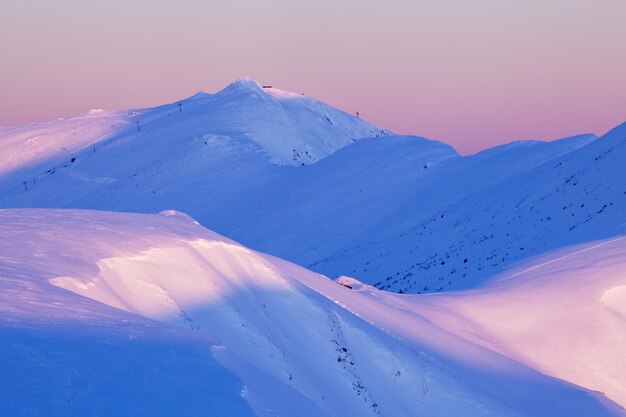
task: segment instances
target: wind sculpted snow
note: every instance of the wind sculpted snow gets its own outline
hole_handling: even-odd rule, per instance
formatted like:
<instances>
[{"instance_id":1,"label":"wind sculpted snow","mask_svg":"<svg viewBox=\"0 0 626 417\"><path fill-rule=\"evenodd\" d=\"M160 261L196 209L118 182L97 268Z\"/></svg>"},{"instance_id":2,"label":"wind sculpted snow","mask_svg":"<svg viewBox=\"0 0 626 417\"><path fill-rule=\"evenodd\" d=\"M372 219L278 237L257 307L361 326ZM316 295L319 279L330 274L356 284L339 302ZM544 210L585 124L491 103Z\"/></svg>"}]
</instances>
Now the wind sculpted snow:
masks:
<instances>
[{"instance_id":1,"label":"wind sculpted snow","mask_svg":"<svg viewBox=\"0 0 626 417\"><path fill-rule=\"evenodd\" d=\"M6 341L0 350L20 384L10 384L5 375L2 405L10 416L43 414L53 401L59 415L71 409L75 415L126 410L141 410L148 398L145 389L157 393L155 415L170 415L175 406L191 396L184 415L200 415L202 410L216 410L217 415L248 415L244 400L256 415L319 416L361 415L500 416L617 416L625 413L601 395L544 375L504 350L492 349L449 327L434 325L429 314L406 306L433 297L411 298L371 290L352 290L288 262L256 252L207 230L182 213L171 211L153 215L66 210L27 210L0 210L0 269L2 273L2 334ZM29 390L28 385L52 386L56 384L65 391ZM129 400L109 404L122 388ZM106 369L96 366L104 358L112 358ZM192 363L198 362L198 368L187 374ZM104 383L121 377L119 385ZM88 402L93 395L102 399L96 403ZM389 303L387 297L396 297L400 302ZM604 303L614 304L615 294Z\"/></svg>"}]
</instances>

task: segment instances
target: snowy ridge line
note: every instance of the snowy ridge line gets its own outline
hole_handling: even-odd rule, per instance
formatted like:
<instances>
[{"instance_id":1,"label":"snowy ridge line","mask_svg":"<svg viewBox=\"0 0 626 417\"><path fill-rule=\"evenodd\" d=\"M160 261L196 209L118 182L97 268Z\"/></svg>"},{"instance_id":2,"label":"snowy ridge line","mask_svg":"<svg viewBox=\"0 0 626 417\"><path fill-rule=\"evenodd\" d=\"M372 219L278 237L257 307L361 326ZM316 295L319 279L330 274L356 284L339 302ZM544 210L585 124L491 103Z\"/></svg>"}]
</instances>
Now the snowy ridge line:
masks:
<instances>
[{"instance_id":1,"label":"snowy ridge line","mask_svg":"<svg viewBox=\"0 0 626 417\"><path fill-rule=\"evenodd\" d=\"M218 406L227 406L218 399L240 397L243 388L251 413L218 412L214 415L304 416L379 415L395 417L416 415L479 417L494 415L511 417L596 416L624 416L622 412L589 391L546 376L525 365L470 342L422 312L407 307L409 298L377 291L352 291L300 266L249 249L209 231L182 214L171 212L155 215L66 210L0 210L0 236L13 236L10 243L0 238L0 268L7 264L23 278L0 281L0 296L19 307L18 300L35 300L37 305L46 307L46 322L52 323L69 313L75 325L72 330L78 339L96 323L107 322L124 340L97 346L101 356L123 358L110 352L134 351L152 358L156 374L149 378L152 392L165 390L168 379L161 370L162 361L189 374L188 355L180 354L174 359L154 347L145 329L139 338L134 330L122 327L112 317L140 323L147 318L160 321L148 328L156 338L160 332L175 331L182 348L196 347L206 333L212 341L199 351L207 357L207 347L213 352L185 388L195 399L204 395ZM54 351L56 335L43 353L63 358L61 369L78 369L80 375L100 359L95 355L67 363L67 356L77 354L64 348ZM12 369L25 376L27 367L11 343L0 346L0 355L13 356ZM87 410L113 411L108 404L81 403L80 396L72 397L76 414L85 414ZM110 399L115 387L100 384L91 390L99 398ZM41 393L27 390L29 403L50 404ZM124 386L131 402L141 403L138 387ZM23 381L46 383L47 375L39 370ZM0 394L19 397L20 387L8 384ZM111 368L100 371L104 380L122 366L117 360ZM27 327L33 309L26 306L20 318ZM222 378L231 378L221 391L209 384ZM73 277L52 282L74 292L64 291L48 283L49 278ZM184 415L202 415L203 407ZM147 374L137 365L139 381ZM222 347L213 348L215 337L222 341ZM185 400L178 390L174 394L177 402ZM9 415L26 415L13 408ZM194 353L192 363L200 359ZM172 330L165 323L178 326Z\"/></svg>"},{"instance_id":2,"label":"snowy ridge line","mask_svg":"<svg viewBox=\"0 0 626 417\"><path fill-rule=\"evenodd\" d=\"M528 171L504 179L502 183L478 191L436 211L436 215L415 225L409 223L402 227L388 223L388 239L376 239L376 235L369 236L369 242L355 242L353 247L315 264L315 270L333 276L340 274L352 275L386 290L409 292L444 290L474 287L515 260L525 258L565 244L601 239L623 232L625 191L618 180L623 177L624 130L620 126L601 138L571 149L566 143L555 144L569 149L564 155L549 159ZM397 216L402 219L409 218L409 205L406 213ZM415 201L413 207L419 207L423 202ZM434 198L428 194L422 194L422 198ZM411 218L420 219L414 213Z\"/></svg>"},{"instance_id":3,"label":"snowy ridge line","mask_svg":"<svg viewBox=\"0 0 626 417\"><path fill-rule=\"evenodd\" d=\"M589 246L584 245L582 249L576 251L550 260L542 263L536 264L529 268L524 270L522 270L510 275L505 275L497 282L501 282L519 277L521 275L523 275L548 265L559 262L584 253L604 246L613 244L621 241L626 240L626 236L622 236L617 238L611 239ZM535 258L537 259L544 258L540 255Z\"/></svg>"},{"instance_id":4,"label":"snowy ridge line","mask_svg":"<svg viewBox=\"0 0 626 417\"><path fill-rule=\"evenodd\" d=\"M79 135L84 137L82 151L78 150L66 158L81 157L93 151L93 147L107 140L112 144L146 135L153 139L166 135L172 140L182 137L196 137L208 134L224 134L251 142L268 152L271 161L295 165L307 164L319 160L338 149L364 137L387 135L388 132L348 114L332 108L307 97L286 101L264 90L253 79L240 79L216 94L199 94L173 103L151 108L99 113L56 121L8 128L1 133L4 138L27 137L29 131L39 134L35 138L60 141L55 160L61 160L48 166L45 160L37 162L40 170L34 176L27 172L11 190L18 191L26 182L31 184L52 171L66 167L71 163L58 157L64 142L74 141L71 130L77 129ZM98 126L107 120L124 122L127 126L106 132L103 136L98 136L98 129L90 129L90 126ZM294 153L310 159L292 160L292 148ZM68 128L68 139L64 138L58 128ZM31 146L33 154L39 153L37 147ZM0 145L12 142L0 139ZM41 149L48 145L34 143Z\"/></svg>"},{"instance_id":5,"label":"snowy ridge line","mask_svg":"<svg viewBox=\"0 0 626 417\"><path fill-rule=\"evenodd\" d=\"M557 250L545 255L526 260L494 277L487 286L466 291L434 295L422 298L422 302L406 304L419 313L428 317L440 326L469 340L526 363L546 374L581 385L603 394L623 407L626 403L626 363L623 358L622 348L626 343L626 313L621 306L626 305L626 283L623 272L626 267L626 236Z\"/></svg>"},{"instance_id":6,"label":"snowy ridge line","mask_svg":"<svg viewBox=\"0 0 626 417\"><path fill-rule=\"evenodd\" d=\"M548 143L532 141L508 144L463 158L447 145L422 138L398 136L375 137L379 133L357 122L354 117L304 96L262 88L254 81L246 78L215 94L200 94L183 100L181 110L175 103L151 109L133 118L144 121L145 130L138 134L128 130L127 139L94 155L84 154L67 170L39 179L36 186L25 193L17 176L10 192L2 193L0 207L65 207L154 213L170 207L188 213L206 226L258 250L308 266L327 276L350 275L389 291L414 293L444 291L476 286L513 261L544 252L562 240L575 240L586 230L609 230L595 225L619 217L624 198L602 188L598 178L573 190L578 177L561 187L555 180L561 175L565 182L571 174L588 177L601 168L605 178L619 178L619 167L612 166L624 150L620 145L596 162L583 159L580 154L601 155L620 142L583 135ZM59 129L54 139L64 144L72 140L72 131L52 124L38 133ZM571 208L562 213L556 203L571 205L584 196L589 193L585 209ZM97 128L101 117L92 116L84 132ZM370 132L374 137L353 141L359 131ZM515 206L506 202L519 197L526 199ZM206 139L217 135L229 139L218 142ZM274 165L280 159L293 165ZM595 239L606 238L607 234L596 233ZM30 148L30 144L18 147L21 152ZM612 134L619 139L619 128ZM34 151L43 145L34 143Z\"/></svg>"}]
</instances>

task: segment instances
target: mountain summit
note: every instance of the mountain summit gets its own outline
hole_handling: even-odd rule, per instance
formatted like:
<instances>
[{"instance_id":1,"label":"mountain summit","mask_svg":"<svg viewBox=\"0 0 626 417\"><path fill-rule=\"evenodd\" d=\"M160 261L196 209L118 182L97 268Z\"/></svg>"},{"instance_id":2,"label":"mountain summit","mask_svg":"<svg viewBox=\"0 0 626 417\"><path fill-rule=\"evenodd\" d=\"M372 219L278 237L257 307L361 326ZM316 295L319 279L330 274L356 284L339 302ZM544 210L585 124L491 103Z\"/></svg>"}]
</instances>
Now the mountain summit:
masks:
<instances>
[{"instance_id":1,"label":"mountain summit","mask_svg":"<svg viewBox=\"0 0 626 417\"><path fill-rule=\"evenodd\" d=\"M154 147L165 148L188 146L200 138L219 137L238 142L244 147L264 153L273 164L299 166L311 164L362 138L384 136L391 133L356 117L306 96L271 88L264 88L251 78L240 78L215 94L200 93L173 103L146 109L134 109L110 112L99 111L72 118L5 128L0 133L0 144L11 151L0 155L0 175L17 174L17 185L34 180L50 170L56 171L80 153L93 153L121 143ZM23 167L28 167L29 173L23 172Z\"/></svg>"},{"instance_id":2,"label":"mountain summit","mask_svg":"<svg viewBox=\"0 0 626 417\"><path fill-rule=\"evenodd\" d=\"M259 93L263 92L263 87L255 80L249 77L243 77L234 81L227 86L218 93L223 94L235 94L241 92L255 92Z\"/></svg>"},{"instance_id":3,"label":"mountain summit","mask_svg":"<svg viewBox=\"0 0 626 417\"><path fill-rule=\"evenodd\" d=\"M302 94L298 94L271 87L263 87L252 78L240 78L214 95L205 96L205 110L213 115L213 123L218 126L227 126L223 131L230 135L238 135L245 136L259 145L273 156L272 161L279 164L306 165L316 162L341 148L362 138L385 136L391 133L358 118Z\"/></svg>"}]
</instances>

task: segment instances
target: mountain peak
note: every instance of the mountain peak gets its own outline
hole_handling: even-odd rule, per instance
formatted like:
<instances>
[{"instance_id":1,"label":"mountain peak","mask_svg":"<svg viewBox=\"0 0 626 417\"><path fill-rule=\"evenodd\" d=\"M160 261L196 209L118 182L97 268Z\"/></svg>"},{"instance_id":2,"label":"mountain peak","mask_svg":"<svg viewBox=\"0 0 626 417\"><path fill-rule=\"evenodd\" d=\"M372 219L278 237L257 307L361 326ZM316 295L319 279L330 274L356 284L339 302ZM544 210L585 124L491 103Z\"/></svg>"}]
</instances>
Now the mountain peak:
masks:
<instances>
[{"instance_id":1,"label":"mountain peak","mask_svg":"<svg viewBox=\"0 0 626 417\"><path fill-rule=\"evenodd\" d=\"M222 90L221 89L220 93L227 93L250 92L262 92L263 90L262 86L258 82L253 79L249 77L243 77L238 79L231 83Z\"/></svg>"}]
</instances>

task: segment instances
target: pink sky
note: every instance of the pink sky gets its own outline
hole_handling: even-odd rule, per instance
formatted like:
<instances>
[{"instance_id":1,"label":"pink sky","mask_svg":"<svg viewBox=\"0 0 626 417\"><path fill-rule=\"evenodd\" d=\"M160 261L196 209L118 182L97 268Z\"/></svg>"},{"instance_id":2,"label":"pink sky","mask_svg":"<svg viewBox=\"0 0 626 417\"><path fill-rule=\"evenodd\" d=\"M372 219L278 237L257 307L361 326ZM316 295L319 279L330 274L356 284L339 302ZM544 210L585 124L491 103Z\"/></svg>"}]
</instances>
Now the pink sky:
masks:
<instances>
[{"instance_id":1,"label":"pink sky","mask_svg":"<svg viewBox=\"0 0 626 417\"><path fill-rule=\"evenodd\" d=\"M622 0L436 0L357 0L279 0L179 1L147 0L94 2L81 0L0 0L0 125L10 125L80 114L92 108L114 109L152 106L178 100L199 91L214 92L244 74L282 89L301 92L351 112L359 111L362 116L400 133L409 133L442 140L467 153L516 139L553 139L585 132L603 133L626 119L626 3Z\"/></svg>"}]
</instances>

